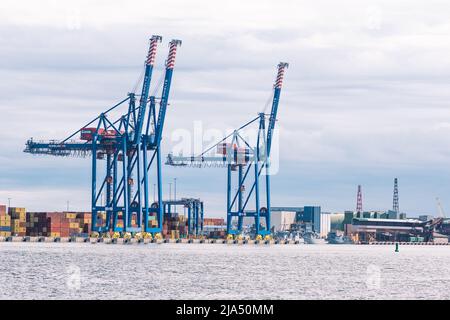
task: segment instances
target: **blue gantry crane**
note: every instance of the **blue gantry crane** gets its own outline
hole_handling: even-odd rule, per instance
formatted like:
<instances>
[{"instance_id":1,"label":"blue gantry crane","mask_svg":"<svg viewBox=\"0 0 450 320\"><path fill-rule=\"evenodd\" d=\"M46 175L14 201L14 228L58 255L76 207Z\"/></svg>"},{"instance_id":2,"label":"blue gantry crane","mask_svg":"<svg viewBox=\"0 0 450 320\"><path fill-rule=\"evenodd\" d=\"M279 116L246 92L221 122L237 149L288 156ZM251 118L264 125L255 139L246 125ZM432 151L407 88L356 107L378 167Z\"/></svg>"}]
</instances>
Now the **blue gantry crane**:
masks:
<instances>
[{"instance_id":1,"label":"blue gantry crane","mask_svg":"<svg viewBox=\"0 0 450 320\"><path fill-rule=\"evenodd\" d=\"M150 87L158 43L162 41L162 36L154 35L151 39L145 66L141 95L132 92L124 99L94 119L62 141L53 140L45 142L37 142L32 139L28 140L24 152L57 156L92 156L92 231L103 232L142 232L161 233L163 218L161 155L161 142L177 49L181 44L181 40L172 40L169 44L169 51L165 66L165 71L161 96L150 95ZM149 190L149 180L154 176L157 195L154 203L150 203ZM101 213L106 214L106 219L99 219ZM120 106L125 109L121 113ZM135 102L139 97L139 104ZM154 90L158 91L159 85Z\"/></svg>"},{"instance_id":2,"label":"blue gantry crane","mask_svg":"<svg viewBox=\"0 0 450 320\"><path fill-rule=\"evenodd\" d=\"M277 67L277 74L273 90L272 105L270 115L262 111L257 117L240 127L232 133L204 151L199 156L168 155L166 164L174 166L191 167L227 167L227 234L240 234L243 230L243 217L253 217L255 222L255 235L267 235L271 233L270 190L270 156L281 91L285 70L289 63L280 62ZM256 145L252 147L248 140L240 133L254 123L258 123L258 129ZM261 188L265 181L265 200L263 197ZM265 224L261 223L261 218L265 220ZM250 202L255 205L250 208Z\"/></svg>"},{"instance_id":3,"label":"blue gantry crane","mask_svg":"<svg viewBox=\"0 0 450 320\"><path fill-rule=\"evenodd\" d=\"M170 217L172 213L176 213L177 207L183 207L187 212L187 220L188 234L197 236L203 232L204 210L204 203L200 199L192 198L180 198L182 199L167 200L163 201L164 210L164 214Z\"/></svg>"}]
</instances>

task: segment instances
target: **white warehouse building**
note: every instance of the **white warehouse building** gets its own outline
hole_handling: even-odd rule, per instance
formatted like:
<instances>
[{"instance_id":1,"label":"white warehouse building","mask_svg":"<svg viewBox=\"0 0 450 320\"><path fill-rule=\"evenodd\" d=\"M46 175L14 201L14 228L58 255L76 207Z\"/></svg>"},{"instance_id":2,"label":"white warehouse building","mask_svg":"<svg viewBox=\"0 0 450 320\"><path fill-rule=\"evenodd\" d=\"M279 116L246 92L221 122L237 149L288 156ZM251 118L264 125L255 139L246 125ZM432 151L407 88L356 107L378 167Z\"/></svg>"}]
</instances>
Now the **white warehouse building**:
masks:
<instances>
[{"instance_id":1,"label":"white warehouse building","mask_svg":"<svg viewBox=\"0 0 450 320\"><path fill-rule=\"evenodd\" d=\"M313 221L314 227L314 231L321 237L327 237L327 236L331 229L331 213L327 212L323 212L319 211L320 212L315 212Z\"/></svg>"},{"instance_id":2,"label":"white warehouse building","mask_svg":"<svg viewBox=\"0 0 450 320\"><path fill-rule=\"evenodd\" d=\"M296 217L297 213L294 211L272 211L271 214L271 224L273 228L274 232L283 231L287 231L291 229L291 225L295 223L296 221Z\"/></svg>"}]
</instances>

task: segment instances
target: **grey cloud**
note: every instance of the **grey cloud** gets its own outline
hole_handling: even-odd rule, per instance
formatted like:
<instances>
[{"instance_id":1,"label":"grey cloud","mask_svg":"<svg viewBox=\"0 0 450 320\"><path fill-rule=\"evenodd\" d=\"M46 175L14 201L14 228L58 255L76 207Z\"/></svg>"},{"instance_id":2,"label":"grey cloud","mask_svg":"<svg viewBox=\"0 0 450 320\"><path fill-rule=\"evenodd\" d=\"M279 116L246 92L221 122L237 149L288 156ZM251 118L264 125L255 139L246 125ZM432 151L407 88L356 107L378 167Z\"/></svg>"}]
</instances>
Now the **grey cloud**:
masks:
<instances>
[{"instance_id":1,"label":"grey cloud","mask_svg":"<svg viewBox=\"0 0 450 320\"><path fill-rule=\"evenodd\" d=\"M286 1L282 20L276 12L281 9L278 2L228 2L219 10L196 1L191 8L188 4L155 2L151 11L143 1L142 12L132 13L128 7L120 11L120 3L109 2L98 5L87 2L72 3L68 8L55 2L36 7L1 10L10 17L3 17L0 24L0 106L2 121L0 164L0 189L18 193L24 188L30 198L35 185L52 190L59 185L61 197L71 197L79 203L89 203L89 160L36 157L22 154L24 143L31 135L38 139L62 138L123 97L133 86L141 71L151 33L162 33L165 41L158 53L155 80L161 72L170 38L175 37L184 40L178 56L164 140L164 151L170 151L170 133L179 128L192 129L192 121L201 120L205 126L220 129L236 127L256 115L267 101L275 75L275 66L282 59L291 63L286 75L279 113L280 141L282 168L273 181L274 204L300 205L304 202L321 204L329 210L353 208L355 184L363 183L370 194L368 206L376 207L378 203L389 203L392 176L401 174L401 205L413 211L428 210L435 190L445 204L445 179L450 180L446 167L449 157L450 114L448 110L450 73L448 5L436 0L423 11L423 3L412 1L371 1L367 4L356 1L346 1L347 6L322 2ZM165 166L166 181L176 176L181 178L184 192L204 197L213 212L223 212L225 173L218 169L214 172L190 170L184 171ZM68 30L64 18L67 10L78 6L82 16L80 30ZM380 26L367 26L370 11L381 13ZM38 206L52 210L50 194ZM62 17L45 12L45 8L55 9ZM422 182L427 186L427 193L421 193ZM84 191L73 192L72 184ZM20 9L28 19L19 18ZM34 196L33 206L40 201Z\"/></svg>"}]
</instances>

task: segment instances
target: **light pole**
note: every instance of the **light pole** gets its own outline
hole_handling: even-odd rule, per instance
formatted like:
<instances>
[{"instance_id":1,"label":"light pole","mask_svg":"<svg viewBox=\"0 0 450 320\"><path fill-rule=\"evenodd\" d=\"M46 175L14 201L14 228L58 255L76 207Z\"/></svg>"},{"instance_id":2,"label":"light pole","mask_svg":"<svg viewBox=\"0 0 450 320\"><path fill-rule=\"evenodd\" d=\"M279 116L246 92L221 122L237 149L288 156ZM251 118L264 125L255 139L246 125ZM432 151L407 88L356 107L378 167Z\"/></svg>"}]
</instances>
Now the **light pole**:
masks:
<instances>
[{"instance_id":1,"label":"light pole","mask_svg":"<svg viewBox=\"0 0 450 320\"><path fill-rule=\"evenodd\" d=\"M171 195L172 190L171 192L172 188L172 183L169 183L169 201L171 201L171 197L172 193Z\"/></svg>"},{"instance_id":2,"label":"light pole","mask_svg":"<svg viewBox=\"0 0 450 320\"><path fill-rule=\"evenodd\" d=\"M10 206L12 198L8 198L8 209Z\"/></svg>"},{"instance_id":3,"label":"light pole","mask_svg":"<svg viewBox=\"0 0 450 320\"><path fill-rule=\"evenodd\" d=\"M175 202L177 197L176 196L177 188L176 190L177 186L177 178L174 178L174 198Z\"/></svg>"},{"instance_id":4,"label":"light pole","mask_svg":"<svg viewBox=\"0 0 450 320\"><path fill-rule=\"evenodd\" d=\"M156 184L153 184L153 202L156 202Z\"/></svg>"}]
</instances>

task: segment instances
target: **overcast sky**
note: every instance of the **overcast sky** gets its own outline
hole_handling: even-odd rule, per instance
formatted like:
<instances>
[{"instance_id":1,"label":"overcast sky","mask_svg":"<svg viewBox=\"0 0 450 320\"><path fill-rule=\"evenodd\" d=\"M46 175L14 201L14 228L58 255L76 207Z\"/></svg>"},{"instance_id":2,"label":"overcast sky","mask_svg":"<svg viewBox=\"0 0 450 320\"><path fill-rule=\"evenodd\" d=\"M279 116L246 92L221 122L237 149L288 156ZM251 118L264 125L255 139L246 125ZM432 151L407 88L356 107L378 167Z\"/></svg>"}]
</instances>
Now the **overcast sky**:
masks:
<instances>
[{"instance_id":1,"label":"overcast sky","mask_svg":"<svg viewBox=\"0 0 450 320\"><path fill-rule=\"evenodd\" d=\"M72 210L88 210L90 206L90 162L86 159L35 157L22 152L27 138L44 139L63 138L99 113L123 98L134 86L142 70L150 35L161 34L164 41L158 53L155 80L160 76L170 38L183 39L177 59L163 142L165 153L171 150L173 133L181 129L193 131L195 123L201 122L204 129L227 130L238 126L255 116L263 109L270 94L278 61L290 62L286 75L278 115L280 159L280 170L272 179L272 201L275 206L321 205L327 211L341 211L355 208L357 184L363 185L363 209L384 210L392 208L393 178L399 177L400 210L411 214L436 213L436 197L440 197L445 210L450 208L450 7L449 1L261 1L95 1L40 1L2 0L0 4L0 204L12 199L12 205L24 206L31 210L63 210L68 199ZM205 202L208 216L223 216L225 212L226 171L219 169L185 169L164 167L166 189L174 177L178 178L178 196L201 197Z\"/></svg>"}]
</instances>

